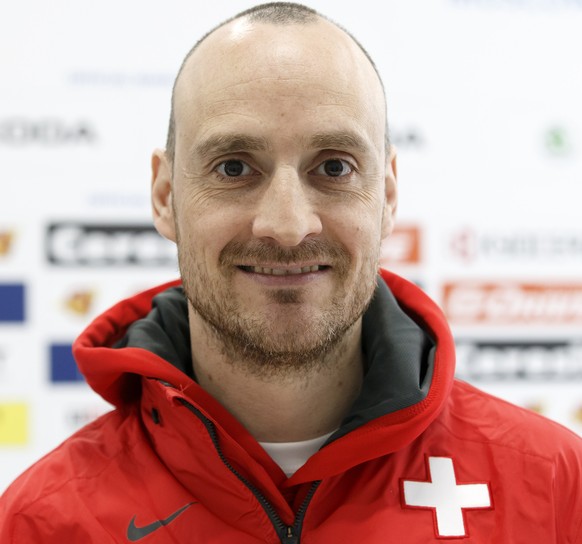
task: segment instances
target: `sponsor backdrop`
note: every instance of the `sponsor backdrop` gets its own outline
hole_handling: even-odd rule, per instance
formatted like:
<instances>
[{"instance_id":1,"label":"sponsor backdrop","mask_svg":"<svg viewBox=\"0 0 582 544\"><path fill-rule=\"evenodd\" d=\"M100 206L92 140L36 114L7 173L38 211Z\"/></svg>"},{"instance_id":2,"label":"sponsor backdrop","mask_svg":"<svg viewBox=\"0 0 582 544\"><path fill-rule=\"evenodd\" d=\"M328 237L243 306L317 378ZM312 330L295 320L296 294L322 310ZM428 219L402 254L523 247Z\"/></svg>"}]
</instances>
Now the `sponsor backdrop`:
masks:
<instances>
[{"instance_id":1,"label":"sponsor backdrop","mask_svg":"<svg viewBox=\"0 0 582 544\"><path fill-rule=\"evenodd\" d=\"M578 55L582 48L582 0L490 0L362 1L310 0L311 4L350 29L375 58L387 88L392 139L399 151L399 227L383 249L383 264L423 286L447 313L459 346L458 377L550 417L582 433L582 107L582 72ZM151 228L149 205L149 159L152 148L164 144L172 81L185 52L207 29L253 2L238 0L203 2L137 0L90 2L23 0L5 10L0 41L0 152L2 168L0 200L0 491L26 467L82 425L110 408L85 385L72 360L70 345L81 329L97 314L122 297L177 276L175 249Z\"/></svg>"}]
</instances>

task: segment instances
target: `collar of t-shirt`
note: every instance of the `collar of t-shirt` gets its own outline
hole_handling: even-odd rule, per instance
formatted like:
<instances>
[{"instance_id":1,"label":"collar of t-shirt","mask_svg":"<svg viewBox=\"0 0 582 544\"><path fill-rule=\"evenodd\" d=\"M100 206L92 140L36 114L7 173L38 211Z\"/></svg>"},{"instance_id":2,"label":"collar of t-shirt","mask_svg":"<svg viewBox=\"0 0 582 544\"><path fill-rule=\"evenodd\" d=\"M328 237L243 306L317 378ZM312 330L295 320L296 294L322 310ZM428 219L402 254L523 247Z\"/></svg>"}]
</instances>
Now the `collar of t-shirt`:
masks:
<instances>
[{"instance_id":1,"label":"collar of t-shirt","mask_svg":"<svg viewBox=\"0 0 582 544\"><path fill-rule=\"evenodd\" d=\"M292 476L313 454L321 448L321 447L333 433L333 432L316 438L304 441L282 443L260 442L261 446L280 467L288 477Z\"/></svg>"}]
</instances>

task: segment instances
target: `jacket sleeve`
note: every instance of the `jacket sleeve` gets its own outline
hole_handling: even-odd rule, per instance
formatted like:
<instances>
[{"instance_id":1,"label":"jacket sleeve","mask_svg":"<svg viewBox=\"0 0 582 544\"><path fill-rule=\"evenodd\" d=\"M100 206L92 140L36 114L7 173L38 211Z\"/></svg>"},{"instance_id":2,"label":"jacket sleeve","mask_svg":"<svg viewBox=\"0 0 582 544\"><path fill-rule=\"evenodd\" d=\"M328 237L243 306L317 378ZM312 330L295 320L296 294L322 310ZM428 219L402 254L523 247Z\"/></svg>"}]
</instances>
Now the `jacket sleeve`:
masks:
<instances>
[{"instance_id":1,"label":"jacket sleeve","mask_svg":"<svg viewBox=\"0 0 582 544\"><path fill-rule=\"evenodd\" d=\"M582 544L582 439L566 430L569 435L557 455L555 467L554 492L556 513L558 542L577 544Z\"/></svg>"},{"instance_id":2,"label":"jacket sleeve","mask_svg":"<svg viewBox=\"0 0 582 544\"><path fill-rule=\"evenodd\" d=\"M0 544L26 544L30 543L55 544L72 543L95 544L111 544L116 542L91 513L86 511L78 501L70 500L67 508L63 508L63 500L55 500L50 495L44 498L29 501L26 493L19 489L13 484L0 499Z\"/></svg>"},{"instance_id":3,"label":"jacket sleeve","mask_svg":"<svg viewBox=\"0 0 582 544\"><path fill-rule=\"evenodd\" d=\"M39 542L50 544L56 541L51 534L41 529L35 521L19 513L13 514L9 514L4 517L4 513L2 513L2 525L0 529L0 541L4 544L15 544L27 542Z\"/></svg>"}]
</instances>

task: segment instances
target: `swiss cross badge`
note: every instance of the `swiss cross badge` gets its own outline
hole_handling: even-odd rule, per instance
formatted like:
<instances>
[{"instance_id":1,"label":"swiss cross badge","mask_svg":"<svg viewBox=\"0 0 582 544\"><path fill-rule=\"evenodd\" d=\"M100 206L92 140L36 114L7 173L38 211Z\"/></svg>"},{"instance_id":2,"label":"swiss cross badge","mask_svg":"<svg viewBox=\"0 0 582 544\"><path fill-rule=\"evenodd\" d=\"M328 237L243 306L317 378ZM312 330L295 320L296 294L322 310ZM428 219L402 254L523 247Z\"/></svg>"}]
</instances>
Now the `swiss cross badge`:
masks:
<instances>
[{"instance_id":1,"label":"swiss cross badge","mask_svg":"<svg viewBox=\"0 0 582 544\"><path fill-rule=\"evenodd\" d=\"M488 483L457 483L453 462L452 458L442 457L427 457L428 481L402 480L402 497L403 507L409 508L432 509L435 517L436 538L462 538L468 536L464 513L464 509L492 509L492 504L490 491Z\"/></svg>"}]
</instances>

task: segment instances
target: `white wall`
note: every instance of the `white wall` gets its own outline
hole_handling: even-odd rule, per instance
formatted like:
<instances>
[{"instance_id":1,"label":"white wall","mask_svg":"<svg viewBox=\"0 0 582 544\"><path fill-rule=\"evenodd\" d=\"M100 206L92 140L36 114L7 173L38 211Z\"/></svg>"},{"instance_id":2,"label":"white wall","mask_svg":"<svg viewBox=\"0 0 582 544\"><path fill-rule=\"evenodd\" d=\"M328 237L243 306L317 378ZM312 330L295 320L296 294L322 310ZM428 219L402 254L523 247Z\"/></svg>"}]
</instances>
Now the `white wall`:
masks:
<instances>
[{"instance_id":1,"label":"white wall","mask_svg":"<svg viewBox=\"0 0 582 544\"><path fill-rule=\"evenodd\" d=\"M582 0L417 0L361 1L313 0L308 3L347 27L373 55L387 87L392 137L399 149L400 227L385 249L385 264L422 285L448 312L459 346L459 374L490 391L540 411L581 433L582 427L582 227L579 210L582 197L582 71L578 52L582 51ZM253 2L216 0L211 3L180 0L18 1L3 10L0 49L0 488L80 425L109 408L80 381L67 381L67 363L55 344L69 344L89 320L119 298L160 281L177 277L172 248L129 226L149 225L149 159L152 148L164 145L172 80L185 52L209 28Z\"/></svg>"}]
</instances>

